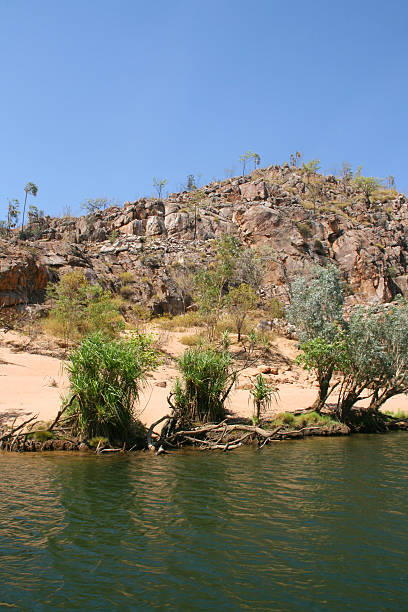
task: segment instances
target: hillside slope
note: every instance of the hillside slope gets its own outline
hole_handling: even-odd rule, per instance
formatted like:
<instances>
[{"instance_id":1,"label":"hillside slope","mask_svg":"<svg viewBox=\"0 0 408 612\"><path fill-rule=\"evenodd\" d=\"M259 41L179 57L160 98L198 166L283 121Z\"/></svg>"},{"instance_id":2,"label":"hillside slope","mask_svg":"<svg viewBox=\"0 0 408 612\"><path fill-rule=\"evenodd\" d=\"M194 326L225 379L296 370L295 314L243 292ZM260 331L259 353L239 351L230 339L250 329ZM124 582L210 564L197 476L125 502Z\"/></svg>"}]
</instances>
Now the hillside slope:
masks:
<instances>
[{"instance_id":1,"label":"hillside slope","mask_svg":"<svg viewBox=\"0 0 408 612\"><path fill-rule=\"evenodd\" d=\"M408 254L408 198L390 189L380 189L368 200L351 182L317 174L306 176L302 170L284 165L260 169L249 175L212 183L196 191L173 194L163 200L144 198L78 218L46 218L41 228L35 228L40 239L24 242L15 237L0 240L0 304L11 305L41 302L46 285L70 269L81 268L91 280L99 282L112 291L119 291L123 283L123 271L132 273L130 300L144 303L156 313L179 312L182 307L182 297L171 270L174 264L189 264L196 270L205 265L214 253L214 239L225 233L238 235L245 244L254 246L264 252L265 268L264 294L277 296L287 302L288 284L296 274L303 273L314 264L326 265L330 261L339 267L351 302L389 301L397 294L406 294L408 290L407 258Z\"/></svg>"}]
</instances>

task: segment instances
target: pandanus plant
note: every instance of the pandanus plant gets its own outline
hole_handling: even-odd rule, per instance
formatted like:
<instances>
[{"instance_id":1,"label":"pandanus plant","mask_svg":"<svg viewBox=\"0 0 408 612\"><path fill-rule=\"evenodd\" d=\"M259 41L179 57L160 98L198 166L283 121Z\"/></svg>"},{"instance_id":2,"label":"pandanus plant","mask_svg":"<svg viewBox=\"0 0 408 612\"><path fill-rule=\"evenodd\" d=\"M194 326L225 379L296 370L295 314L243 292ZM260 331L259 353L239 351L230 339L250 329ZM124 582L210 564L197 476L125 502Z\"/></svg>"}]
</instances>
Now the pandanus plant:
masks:
<instances>
[{"instance_id":1,"label":"pandanus plant","mask_svg":"<svg viewBox=\"0 0 408 612\"><path fill-rule=\"evenodd\" d=\"M261 413L267 410L271 405L273 400L275 400L279 392L275 386L269 384L263 376L259 374L256 379L252 389L250 389L250 394L251 394L254 407L253 421L256 423L260 420Z\"/></svg>"}]
</instances>

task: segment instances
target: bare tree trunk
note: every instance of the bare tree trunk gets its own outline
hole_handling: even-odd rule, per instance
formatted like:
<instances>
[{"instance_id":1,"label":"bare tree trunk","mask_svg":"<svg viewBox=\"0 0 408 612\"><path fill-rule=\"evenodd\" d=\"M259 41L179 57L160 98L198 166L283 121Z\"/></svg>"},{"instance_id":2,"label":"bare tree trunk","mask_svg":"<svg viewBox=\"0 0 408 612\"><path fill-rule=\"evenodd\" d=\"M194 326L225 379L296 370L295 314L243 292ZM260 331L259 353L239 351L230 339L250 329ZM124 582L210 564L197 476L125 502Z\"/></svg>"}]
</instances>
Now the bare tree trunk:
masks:
<instances>
[{"instance_id":1,"label":"bare tree trunk","mask_svg":"<svg viewBox=\"0 0 408 612\"><path fill-rule=\"evenodd\" d=\"M28 193L26 190L25 195L25 199L24 203L22 219L21 232L23 231L24 225L24 219L25 215L26 205Z\"/></svg>"}]
</instances>

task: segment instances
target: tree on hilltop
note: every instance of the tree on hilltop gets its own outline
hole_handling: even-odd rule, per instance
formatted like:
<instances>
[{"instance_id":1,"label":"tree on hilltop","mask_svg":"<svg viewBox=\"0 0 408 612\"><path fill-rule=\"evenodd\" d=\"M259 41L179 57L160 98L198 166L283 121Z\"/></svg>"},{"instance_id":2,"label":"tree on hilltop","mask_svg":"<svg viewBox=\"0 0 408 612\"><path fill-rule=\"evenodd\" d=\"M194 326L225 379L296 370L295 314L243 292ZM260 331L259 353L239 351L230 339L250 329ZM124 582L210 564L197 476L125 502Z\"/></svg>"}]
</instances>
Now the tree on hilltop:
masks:
<instances>
[{"instance_id":1,"label":"tree on hilltop","mask_svg":"<svg viewBox=\"0 0 408 612\"><path fill-rule=\"evenodd\" d=\"M367 177L362 175L361 172L362 167L360 166L353 181L355 186L358 190L362 191L366 199L368 206L370 206L371 202L370 198L377 190L381 188L382 184L382 180L378 178L371 176Z\"/></svg>"},{"instance_id":2,"label":"tree on hilltop","mask_svg":"<svg viewBox=\"0 0 408 612\"><path fill-rule=\"evenodd\" d=\"M155 177L153 177L153 186L155 189L157 193L158 199L161 199L163 187L167 184L167 179L159 179Z\"/></svg>"},{"instance_id":3,"label":"tree on hilltop","mask_svg":"<svg viewBox=\"0 0 408 612\"><path fill-rule=\"evenodd\" d=\"M38 190L38 186L32 182L28 182L24 188L25 193L25 197L23 211L22 219L21 232L23 232L26 207L27 199L28 195L30 194L35 197L37 196Z\"/></svg>"},{"instance_id":4,"label":"tree on hilltop","mask_svg":"<svg viewBox=\"0 0 408 612\"><path fill-rule=\"evenodd\" d=\"M17 226L18 220L20 213L20 204L18 199L12 198L14 199L9 199L8 209L7 216L7 224L6 228L8 233Z\"/></svg>"}]
</instances>

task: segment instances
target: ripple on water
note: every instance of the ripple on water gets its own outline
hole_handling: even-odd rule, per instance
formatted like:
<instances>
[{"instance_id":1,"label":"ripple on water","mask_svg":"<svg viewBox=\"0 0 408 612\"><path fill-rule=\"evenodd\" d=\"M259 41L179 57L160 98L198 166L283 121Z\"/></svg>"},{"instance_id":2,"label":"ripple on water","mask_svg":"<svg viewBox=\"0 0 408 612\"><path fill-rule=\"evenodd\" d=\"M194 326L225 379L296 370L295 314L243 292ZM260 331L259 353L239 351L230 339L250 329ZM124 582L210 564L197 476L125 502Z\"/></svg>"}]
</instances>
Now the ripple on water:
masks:
<instances>
[{"instance_id":1,"label":"ripple on water","mask_svg":"<svg viewBox=\"0 0 408 612\"><path fill-rule=\"evenodd\" d=\"M311 440L275 445L260 452L252 449L216 454L185 452L158 458L143 454L102 458L74 455L1 455L0 460L0 602L29 610L175 609L206 610L213 607L222 610L401 610L408 606L407 567L408 540L406 531L408 435L393 435Z\"/></svg>"}]
</instances>

